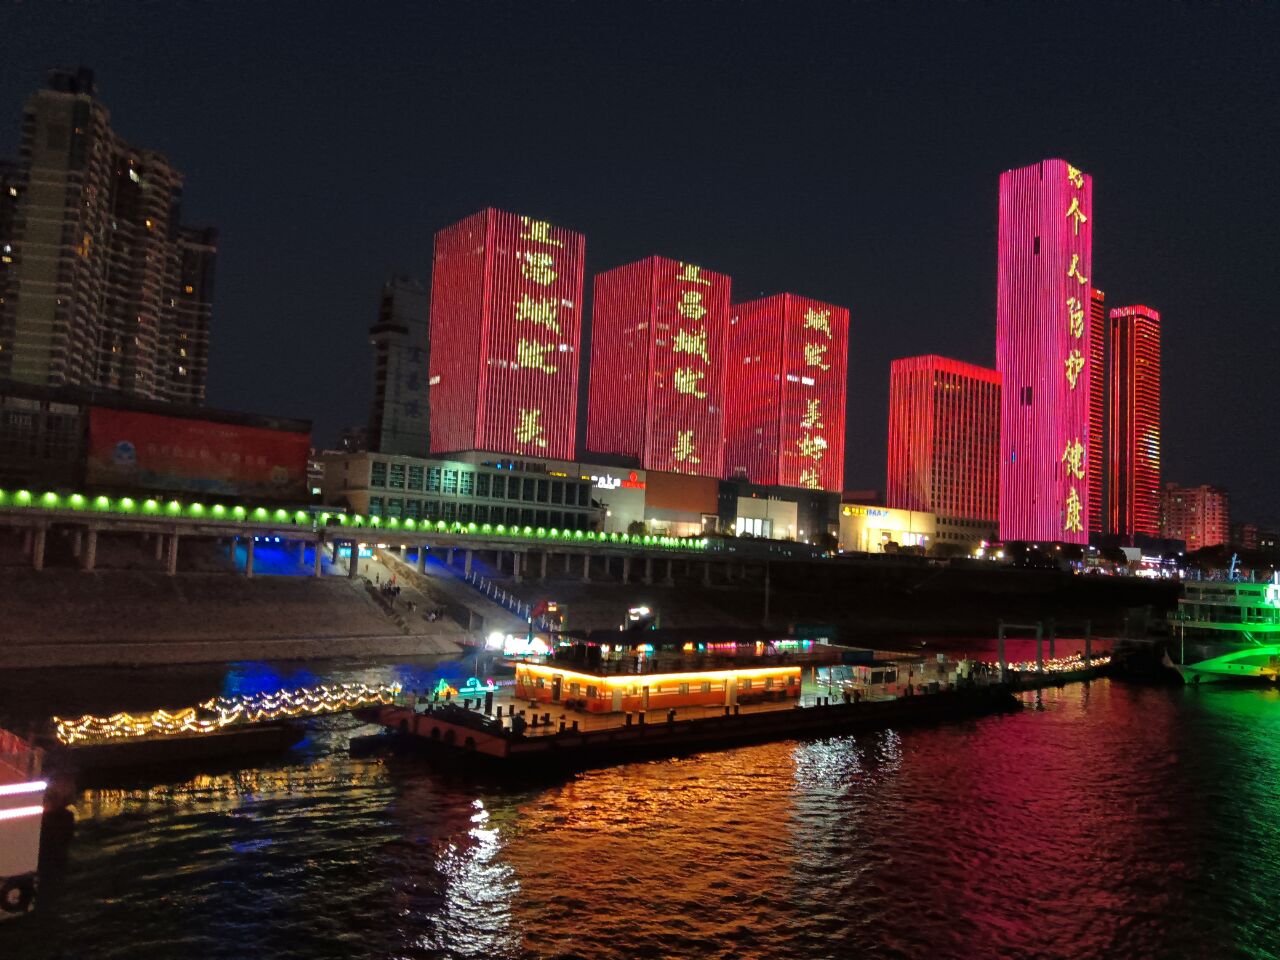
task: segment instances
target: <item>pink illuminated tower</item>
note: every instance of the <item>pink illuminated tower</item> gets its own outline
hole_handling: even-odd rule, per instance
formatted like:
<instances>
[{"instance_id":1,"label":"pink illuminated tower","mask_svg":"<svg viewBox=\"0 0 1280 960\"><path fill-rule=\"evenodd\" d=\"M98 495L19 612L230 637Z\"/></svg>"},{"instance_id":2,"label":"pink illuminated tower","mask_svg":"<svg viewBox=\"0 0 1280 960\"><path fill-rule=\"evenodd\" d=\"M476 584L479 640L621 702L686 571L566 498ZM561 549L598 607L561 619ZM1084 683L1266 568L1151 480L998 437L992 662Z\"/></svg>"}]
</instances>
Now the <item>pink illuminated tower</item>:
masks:
<instances>
[{"instance_id":1,"label":"pink illuminated tower","mask_svg":"<svg viewBox=\"0 0 1280 960\"><path fill-rule=\"evenodd\" d=\"M432 453L474 450L565 459L574 459L585 240L580 234L530 218L488 208L436 233L430 309L430 448Z\"/></svg>"},{"instance_id":2,"label":"pink illuminated tower","mask_svg":"<svg viewBox=\"0 0 1280 960\"><path fill-rule=\"evenodd\" d=\"M1002 378L999 484L999 529L1001 539L1087 543L1090 504L1089 462L1090 436L1091 349L1089 339L1093 215L1091 178L1063 160L1052 159L1001 174L999 188L997 324L997 368Z\"/></svg>"},{"instance_id":3,"label":"pink illuminated tower","mask_svg":"<svg viewBox=\"0 0 1280 960\"><path fill-rule=\"evenodd\" d=\"M842 490L849 310L792 294L781 294L731 307L726 363L725 474L729 477L744 477L753 483L838 491Z\"/></svg>"},{"instance_id":4,"label":"pink illuminated tower","mask_svg":"<svg viewBox=\"0 0 1280 960\"><path fill-rule=\"evenodd\" d=\"M596 275L594 289L587 436L588 450L636 457L644 469L720 478L723 467L724 403L724 347L729 314L730 280L726 275L704 271L700 267L659 257L652 257Z\"/></svg>"}]
</instances>

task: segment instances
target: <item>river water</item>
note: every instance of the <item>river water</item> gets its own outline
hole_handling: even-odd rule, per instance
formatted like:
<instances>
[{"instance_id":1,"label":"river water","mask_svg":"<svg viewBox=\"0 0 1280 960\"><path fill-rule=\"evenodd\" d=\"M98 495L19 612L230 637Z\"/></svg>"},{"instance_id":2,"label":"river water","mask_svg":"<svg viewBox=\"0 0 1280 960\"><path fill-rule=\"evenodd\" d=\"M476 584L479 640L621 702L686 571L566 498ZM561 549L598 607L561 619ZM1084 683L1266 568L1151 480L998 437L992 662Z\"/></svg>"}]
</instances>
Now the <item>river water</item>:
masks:
<instances>
[{"instance_id":1,"label":"river water","mask_svg":"<svg viewBox=\"0 0 1280 960\"><path fill-rule=\"evenodd\" d=\"M76 801L74 835L47 867L40 913L0 927L0 958L179 958L682 958L1275 957L1280 951L1280 694L1270 689L1147 687L1106 680L1025 697L1026 710L972 722L750 747L509 784L478 780L407 757L351 759L345 749L354 721L326 718L290 754L262 766L82 792ZM279 688L323 679L406 682L421 687L440 673L466 674L464 665L416 664L292 668L253 664L218 669L0 677L0 712L9 723L58 711L184 704L214 693Z\"/></svg>"}]
</instances>

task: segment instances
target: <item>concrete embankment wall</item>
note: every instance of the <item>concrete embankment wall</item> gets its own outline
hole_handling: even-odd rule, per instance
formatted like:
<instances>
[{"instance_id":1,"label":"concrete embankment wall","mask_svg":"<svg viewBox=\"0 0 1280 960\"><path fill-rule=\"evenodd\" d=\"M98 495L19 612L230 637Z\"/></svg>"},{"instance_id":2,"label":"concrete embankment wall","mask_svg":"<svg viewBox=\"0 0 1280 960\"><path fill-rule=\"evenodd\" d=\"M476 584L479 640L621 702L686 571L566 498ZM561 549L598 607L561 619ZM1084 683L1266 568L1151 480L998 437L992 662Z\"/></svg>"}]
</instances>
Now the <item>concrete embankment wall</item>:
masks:
<instances>
[{"instance_id":1,"label":"concrete embankment wall","mask_svg":"<svg viewBox=\"0 0 1280 960\"><path fill-rule=\"evenodd\" d=\"M372 600L363 584L342 578L264 577L250 579L222 574L180 574L174 577L139 571L103 571L89 574L68 570L27 571L10 569L0 572L0 668L223 662L251 659L287 659L444 654L456 653L464 631L451 621L424 622L409 636Z\"/></svg>"}]
</instances>

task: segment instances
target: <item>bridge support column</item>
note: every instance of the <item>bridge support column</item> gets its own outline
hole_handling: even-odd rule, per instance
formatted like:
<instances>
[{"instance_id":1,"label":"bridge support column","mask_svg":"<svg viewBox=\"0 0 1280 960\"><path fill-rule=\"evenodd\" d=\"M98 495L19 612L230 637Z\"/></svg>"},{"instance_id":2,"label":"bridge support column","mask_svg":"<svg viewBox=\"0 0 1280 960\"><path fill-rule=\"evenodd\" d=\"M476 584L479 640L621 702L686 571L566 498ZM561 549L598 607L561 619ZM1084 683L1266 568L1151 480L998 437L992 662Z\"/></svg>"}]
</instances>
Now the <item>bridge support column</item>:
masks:
<instances>
[{"instance_id":1,"label":"bridge support column","mask_svg":"<svg viewBox=\"0 0 1280 960\"><path fill-rule=\"evenodd\" d=\"M157 561L162 560L164 548L164 535L159 533L153 535L154 537L154 557Z\"/></svg>"},{"instance_id":2,"label":"bridge support column","mask_svg":"<svg viewBox=\"0 0 1280 960\"><path fill-rule=\"evenodd\" d=\"M548 553L544 551L541 555L540 562L540 579L544 582L547 578Z\"/></svg>"},{"instance_id":3,"label":"bridge support column","mask_svg":"<svg viewBox=\"0 0 1280 960\"><path fill-rule=\"evenodd\" d=\"M178 552L179 546L180 536L177 532L170 534L168 545L168 552L166 564L166 573L170 576L175 576L177 569Z\"/></svg>"},{"instance_id":4,"label":"bridge support column","mask_svg":"<svg viewBox=\"0 0 1280 960\"><path fill-rule=\"evenodd\" d=\"M407 559L407 545L401 544L398 549L398 553L399 557L402 561Z\"/></svg>"},{"instance_id":5,"label":"bridge support column","mask_svg":"<svg viewBox=\"0 0 1280 960\"><path fill-rule=\"evenodd\" d=\"M622 559L622 582L625 584L629 582L631 560L630 556L624 556Z\"/></svg>"},{"instance_id":6,"label":"bridge support column","mask_svg":"<svg viewBox=\"0 0 1280 960\"><path fill-rule=\"evenodd\" d=\"M318 540L315 543L312 572L312 578L320 578L322 574L323 543Z\"/></svg>"},{"instance_id":7,"label":"bridge support column","mask_svg":"<svg viewBox=\"0 0 1280 960\"><path fill-rule=\"evenodd\" d=\"M587 583L591 582L590 575L590 565L591 557L589 553L584 553L583 558L583 582Z\"/></svg>"},{"instance_id":8,"label":"bridge support column","mask_svg":"<svg viewBox=\"0 0 1280 960\"><path fill-rule=\"evenodd\" d=\"M348 578L355 578L358 576L359 558L359 543L354 540L350 542L350 553L348 569Z\"/></svg>"},{"instance_id":9,"label":"bridge support column","mask_svg":"<svg viewBox=\"0 0 1280 960\"><path fill-rule=\"evenodd\" d=\"M251 579L254 575L254 567L256 538L251 535L245 538L246 546L245 575Z\"/></svg>"},{"instance_id":10,"label":"bridge support column","mask_svg":"<svg viewBox=\"0 0 1280 960\"><path fill-rule=\"evenodd\" d=\"M645 559L643 582L646 585L652 585L653 581L653 558L650 556L646 556Z\"/></svg>"},{"instance_id":11,"label":"bridge support column","mask_svg":"<svg viewBox=\"0 0 1280 960\"><path fill-rule=\"evenodd\" d=\"M82 569L87 572L93 572L96 560L97 538L97 528L89 527L86 531L84 544L81 556Z\"/></svg>"},{"instance_id":12,"label":"bridge support column","mask_svg":"<svg viewBox=\"0 0 1280 960\"><path fill-rule=\"evenodd\" d=\"M297 544L297 562L298 566L305 566L306 548L306 541L299 541Z\"/></svg>"},{"instance_id":13,"label":"bridge support column","mask_svg":"<svg viewBox=\"0 0 1280 960\"><path fill-rule=\"evenodd\" d=\"M514 583L522 583L522 557L521 553L517 551L513 551L512 557L513 567L512 566Z\"/></svg>"},{"instance_id":14,"label":"bridge support column","mask_svg":"<svg viewBox=\"0 0 1280 960\"><path fill-rule=\"evenodd\" d=\"M80 558L82 550L82 533L78 528L72 532L72 551L73 557Z\"/></svg>"},{"instance_id":15,"label":"bridge support column","mask_svg":"<svg viewBox=\"0 0 1280 960\"><path fill-rule=\"evenodd\" d=\"M472 571L474 551L469 548L464 551L464 575L469 575Z\"/></svg>"},{"instance_id":16,"label":"bridge support column","mask_svg":"<svg viewBox=\"0 0 1280 960\"><path fill-rule=\"evenodd\" d=\"M704 567L703 572L702 583L704 587L709 587L712 585L711 562L709 561L704 561L703 566Z\"/></svg>"},{"instance_id":17,"label":"bridge support column","mask_svg":"<svg viewBox=\"0 0 1280 960\"><path fill-rule=\"evenodd\" d=\"M37 571L41 571L44 565L44 561L46 538L46 528L40 527L33 531L31 551L33 569Z\"/></svg>"},{"instance_id":18,"label":"bridge support column","mask_svg":"<svg viewBox=\"0 0 1280 960\"><path fill-rule=\"evenodd\" d=\"M416 571L421 574L425 572L425 568L427 555L427 546L424 544L418 547L416 562Z\"/></svg>"},{"instance_id":19,"label":"bridge support column","mask_svg":"<svg viewBox=\"0 0 1280 960\"><path fill-rule=\"evenodd\" d=\"M666 575L664 581L664 585L669 586L674 586L674 559L668 558L666 562Z\"/></svg>"},{"instance_id":20,"label":"bridge support column","mask_svg":"<svg viewBox=\"0 0 1280 960\"><path fill-rule=\"evenodd\" d=\"M570 574L571 555L567 552L563 556L564 562L564 574Z\"/></svg>"}]
</instances>

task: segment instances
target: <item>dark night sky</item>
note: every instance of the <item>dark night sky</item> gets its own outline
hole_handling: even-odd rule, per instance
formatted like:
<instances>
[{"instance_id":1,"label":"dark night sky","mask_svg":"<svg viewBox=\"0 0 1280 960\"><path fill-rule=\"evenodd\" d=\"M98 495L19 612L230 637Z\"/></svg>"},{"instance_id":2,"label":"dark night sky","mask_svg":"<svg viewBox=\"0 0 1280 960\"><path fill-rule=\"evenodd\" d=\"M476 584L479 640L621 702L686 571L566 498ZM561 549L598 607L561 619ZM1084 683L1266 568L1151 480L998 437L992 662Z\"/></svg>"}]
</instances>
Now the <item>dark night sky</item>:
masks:
<instances>
[{"instance_id":1,"label":"dark night sky","mask_svg":"<svg viewBox=\"0 0 1280 960\"><path fill-rule=\"evenodd\" d=\"M313 418L320 441L366 417L370 361L365 337L384 277L399 270L429 278L432 232L488 204L538 216L587 234L588 275L655 252L732 274L736 299L790 289L852 308L848 484L883 488L889 360L927 351L994 365L996 179L1002 170L1059 155L1094 175L1095 279L1112 306L1144 301L1164 315L1164 477L1228 486L1236 518L1280 518L1275 492L1280 452L1269 400L1276 395L1280 232L1280 18L1274 5L1168 3L1097 7L1082 4L634 3L136 3L17 4L0 7L0 155L16 152L21 105L52 65L91 65L116 128L134 143L164 151L186 172L185 219L220 227L210 404Z\"/></svg>"}]
</instances>

